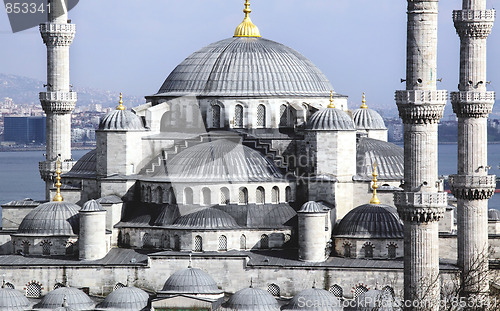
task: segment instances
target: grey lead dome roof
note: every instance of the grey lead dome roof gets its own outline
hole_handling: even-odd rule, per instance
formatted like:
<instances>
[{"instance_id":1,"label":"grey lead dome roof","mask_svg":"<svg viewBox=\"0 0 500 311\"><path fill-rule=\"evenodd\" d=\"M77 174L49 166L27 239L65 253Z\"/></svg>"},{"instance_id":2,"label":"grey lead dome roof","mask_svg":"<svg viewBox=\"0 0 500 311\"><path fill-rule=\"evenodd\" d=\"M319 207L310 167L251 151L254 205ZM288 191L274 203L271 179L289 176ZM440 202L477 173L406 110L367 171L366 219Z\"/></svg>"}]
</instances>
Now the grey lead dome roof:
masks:
<instances>
[{"instance_id":1,"label":"grey lead dome roof","mask_svg":"<svg viewBox=\"0 0 500 311\"><path fill-rule=\"evenodd\" d=\"M223 292L218 287L215 281L210 275L200 269L188 267L188 268L176 272L169 277L165 283L162 290L158 293L165 294L220 294Z\"/></svg>"},{"instance_id":2,"label":"grey lead dome roof","mask_svg":"<svg viewBox=\"0 0 500 311\"><path fill-rule=\"evenodd\" d=\"M27 214L22 221L17 231L17 234L26 235L39 235L48 236L61 235L65 236L78 234L79 228L79 217L78 212L80 208L78 205L67 202L56 202L52 201L40 205Z\"/></svg>"},{"instance_id":3,"label":"grey lead dome roof","mask_svg":"<svg viewBox=\"0 0 500 311\"><path fill-rule=\"evenodd\" d=\"M63 304L65 297L67 305L72 309L77 310L93 310L95 305L93 301L82 291L78 289L70 287L61 287L54 290L45 295L40 302L33 307L34 310L51 310L55 309L59 307Z\"/></svg>"},{"instance_id":4,"label":"grey lead dome roof","mask_svg":"<svg viewBox=\"0 0 500 311\"><path fill-rule=\"evenodd\" d=\"M334 229L333 235L337 237L370 238L403 238L403 224L399 217L395 208L382 204L364 204L353 209L345 216L341 220Z\"/></svg>"},{"instance_id":5,"label":"grey lead dome roof","mask_svg":"<svg viewBox=\"0 0 500 311\"><path fill-rule=\"evenodd\" d=\"M356 156L356 175L354 176L354 180L363 180L367 181L372 180L373 164L377 163L378 180L404 180L404 153L403 148L391 143L366 137L362 137L358 142Z\"/></svg>"},{"instance_id":6,"label":"grey lead dome roof","mask_svg":"<svg viewBox=\"0 0 500 311\"><path fill-rule=\"evenodd\" d=\"M238 37L227 39L213 43L192 54L176 67L167 78L156 95L167 96L182 96L190 94L200 96L309 96L328 97L333 87L323 73L308 59L296 51L282 44L262 38L252 38Z\"/></svg>"},{"instance_id":7,"label":"grey lead dome roof","mask_svg":"<svg viewBox=\"0 0 500 311\"><path fill-rule=\"evenodd\" d=\"M96 200L90 200L85 203L80 211L81 212L102 212L107 211L101 206L100 202L99 204Z\"/></svg>"},{"instance_id":8,"label":"grey lead dome roof","mask_svg":"<svg viewBox=\"0 0 500 311\"><path fill-rule=\"evenodd\" d=\"M250 287L241 290L232 295L227 302L223 304L223 310L231 310L256 311L280 311L279 305L276 299L268 292L264 290L256 288Z\"/></svg>"},{"instance_id":9,"label":"grey lead dome roof","mask_svg":"<svg viewBox=\"0 0 500 311\"><path fill-rule=\"evenodd\" d=\"M112 292L106 297L104 301L97 305L95 310L100 311L139 311L144 309L148 304L149 299L149 295L144 291L140 289L135 287L128 286L117 289Z\"/></svg>"},{"instance_id":10,"label":"grey lead dome roof","mask_svg":"<svg viewBox=\"0 0 500 311\"><path fill-rule=\"evenodd\" d=\"M353 113L353 117L354 123L357 129L368 130L378 130L387 129L383 120L379 113L374 110L367 108L356 109Z\"/></svg>"},{"instance_id":11,"label":"grey lead dome roof","mask_svg":"<svg viewBox=\"0 0 500 311\"><path fill-rule=\"evenodd\" d=\"M130 111L124 110L114 110L102 118L99 124L99 130L143 130L144 127L140 118L134 113Z\"/></svg>"},{"instance_id":12,"label":"grey lead dome roof","mask_svg":"<svg viewBox=\"0 0 500 311\"><path fill-rule=\"evenodd\" d=\"M282 310L307 310L330 311L343 310L342 304L338 298L334 295L326 290L317 288L309 288L311 289L306 289L300 292L293 297L288 304L283 307L282 306ZM304 302L308 302L308 301L312 303L307 304Z\"/></svg>"},{"instance_id":13,"label":"grey lead dome roof","mask_svg":"<svg viewBox=\"0 0 500 311\"><path fill-rule=\"evenodd\" d=\"M225 212L221 210L213 208L207 208L202 210L189 214L179 217L174 223L174 226L189 228L212 229L233 229L239 227L235 219Z\"/></svg>"},{"instance_id":14,"label":"grey lead dome roof","mask_svg":"<svg viewBox=\"0 0 500 311\"><path fill-rule=\"evenodd\" d=\"M5 311L21 311L30 310L30 303L28 299L20 292L14 289L2 287L0 290L0 310Z\"/></svg>"},{"instance_id":15,"label":"grey lead dome roof","mask_svg":"<svg viewBox=\"0 0 500 311\"><path fill-rule=\"evenodd\" d=\"M310 201L303 204L300 210L298 210L298 213L327 213L328 211L321 205L314 201Z\"/></svg>"},{"instance_id":16,"label":"grey lead dome roof","mask_svg":"<svg viewBox=\"0 0 500 311\"><path fill-rule=\"evenodd\" d=\"M331 130L342 131L355 130L354 124L350 116L345 112L339 109L335 108L325 108L313 114L307 122L306 127L307 130Z\"/></svg>"}]
</instances>

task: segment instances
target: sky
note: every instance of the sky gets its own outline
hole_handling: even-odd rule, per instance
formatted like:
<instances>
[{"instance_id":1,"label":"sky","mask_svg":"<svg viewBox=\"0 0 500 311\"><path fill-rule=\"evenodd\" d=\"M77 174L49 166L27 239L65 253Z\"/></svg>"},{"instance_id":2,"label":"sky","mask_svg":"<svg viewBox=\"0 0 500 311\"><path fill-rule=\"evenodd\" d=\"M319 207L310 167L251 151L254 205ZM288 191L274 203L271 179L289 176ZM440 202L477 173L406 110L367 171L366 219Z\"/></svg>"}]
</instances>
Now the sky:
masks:
<instances>
[{"instance_id":1,"label":"sky","mask_svg":"<svg viewBox=\"0 0 500 311\"><path fill-rule=\"evenodd\" d=\"M77 26L77 33L71 49L71 83L79 87L91 87L121 92L131 95L144 96L156 93L170 72L184 59L195 51L209 44L232 36L236 27L243 19L243 0L149 0L145 1L127 0L83 0L69 13L69 17ZM390 107L395 110L394 91L406 88L399 80L405 78L406 40L406 1L402 0L251 0L252 20L259 28L263 37L290 46L305 55L325 73L338 93L348 95L351 109L360 104L362 92L366 92L368 105L374 107ZM0 72L31 77L45 81L46 69L45 48L37 28L13 34L10 29L6 12L0 11ZM444 80L437 88L455 91L458 83L459 43L451 18L452 10L461 8L461 0L440 0L438 62L438 76ZM488 41L488 78L491 82L490 90L500 89L500 26L496 24ZM487 0L488 8L500 7L500 0Z\"/></svg>"}]
</instances>

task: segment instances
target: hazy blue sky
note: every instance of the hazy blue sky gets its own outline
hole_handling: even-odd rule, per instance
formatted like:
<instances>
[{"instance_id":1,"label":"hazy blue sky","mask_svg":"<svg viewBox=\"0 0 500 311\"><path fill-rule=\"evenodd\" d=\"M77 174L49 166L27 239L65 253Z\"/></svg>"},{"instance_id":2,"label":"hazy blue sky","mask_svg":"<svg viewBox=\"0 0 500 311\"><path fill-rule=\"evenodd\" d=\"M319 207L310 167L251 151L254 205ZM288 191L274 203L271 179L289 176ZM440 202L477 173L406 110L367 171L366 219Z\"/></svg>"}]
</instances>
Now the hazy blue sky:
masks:
<instances>
[{"instance_id":1,"label":"hazy blue sky","mask_svg":"<svg viewBox=\"0 0 500 311\"><path fill-rule=\"evenodd\" d=\"M71 82L76 86L87 86L118 91L141 96L155 93L172 69L186 57L198 49L212 42L231 37L235 28L242 20L243 0L189 0L153 0L143 1L121 0L83 0L70 13L70 17L77 26L77 35L71 49ZM351 108L359 104L362 92L366 90L368 103L375 107L389 104L396 110L393 98L394 90L405 88L400 79L405 77L406 17L406 1L402 0L252 0L252 20L259 27L263 37L285 44L297 50L313 61L328 77L337 92L350 96ZM6 13L2 12L0 16L0 72L27 76L45 80L45 48L36 28L15 34L11 34ZM458 79L459 39L455 32L451 18L452 10L460 8L462 0L442 0L440 6L438 75L443 78L440 89L456 90ZM497 24L488 40L488 80L492 81L490 90L500 90L500 31ZM500 7L500 0L487 0L488 8Z\"/></svg>"}]
</instances>

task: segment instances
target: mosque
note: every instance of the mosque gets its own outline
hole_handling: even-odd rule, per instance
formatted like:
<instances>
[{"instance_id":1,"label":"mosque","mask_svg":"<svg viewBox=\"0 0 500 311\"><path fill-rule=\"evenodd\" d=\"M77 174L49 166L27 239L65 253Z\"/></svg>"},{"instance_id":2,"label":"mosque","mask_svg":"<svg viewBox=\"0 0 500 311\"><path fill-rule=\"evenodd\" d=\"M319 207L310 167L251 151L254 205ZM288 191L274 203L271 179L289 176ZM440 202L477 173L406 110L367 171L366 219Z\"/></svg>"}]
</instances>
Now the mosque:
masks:
<instances>
[{"instance_id":1,"label":"mosque","mask_svg":"<svg viewBox=\"0 0 500 311\"><path fill-rule=\"evenodd\" d=\"M59 7L56 0L48 22L39 27L47 49L48 90L39 96L47 116L47 159L40 164L40 173L46 184L47 201L20 200L3 204L0 265L3 283L0 293L0 310L373 310L364 302L380 300L398 310L404 287L405 232L396 198L405 193L405 154L403 148L387 142L387 129L381 116L368 106L364 93L358 107L347 107L347 96L336 93L327 78L313 63L298 52L282 44L262 38L258 28L250 19L250 2L246 0L244 21L236 28L233 37L210 44L189 56L170 73L157 93L146 97L146 103L127 112L120 95L116 110L102 118L96 131L97 147L75 162L71 157L70 120L78 95L69 89L69 51L76 29L68 20L64 5ZM444 208L439 227L440 272L447 278L457 273L457 220L455 203ZM490 210L488 226L490 245L495 249L500 247L500 213ZM442 182L436 185L442 193Z\"/></svg>"}]
</instances>

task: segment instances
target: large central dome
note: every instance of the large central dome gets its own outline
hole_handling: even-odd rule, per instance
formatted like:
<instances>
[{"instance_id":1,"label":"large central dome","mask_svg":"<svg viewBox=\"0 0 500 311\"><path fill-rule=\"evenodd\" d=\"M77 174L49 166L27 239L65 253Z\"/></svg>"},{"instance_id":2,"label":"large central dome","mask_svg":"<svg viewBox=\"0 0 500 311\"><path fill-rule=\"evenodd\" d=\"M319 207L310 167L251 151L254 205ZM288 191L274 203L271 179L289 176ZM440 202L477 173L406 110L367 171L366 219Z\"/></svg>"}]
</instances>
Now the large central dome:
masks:
<instances>
[{"instance_id":1,"label":"large central dome","mask_svg":"<svg viewBox=\"0 0 500 311\"><path fill-rule=\"evenodd\" d=\"M209 96L265 97L270 96L307 96L328 97L333 87L323 73L308 59L296 51L282 44L266 39L255 37L235 37L213 43L192 54L174 69L165 81L156 96L182 96L186 95Z\"/></svg>"}]
</instances>

